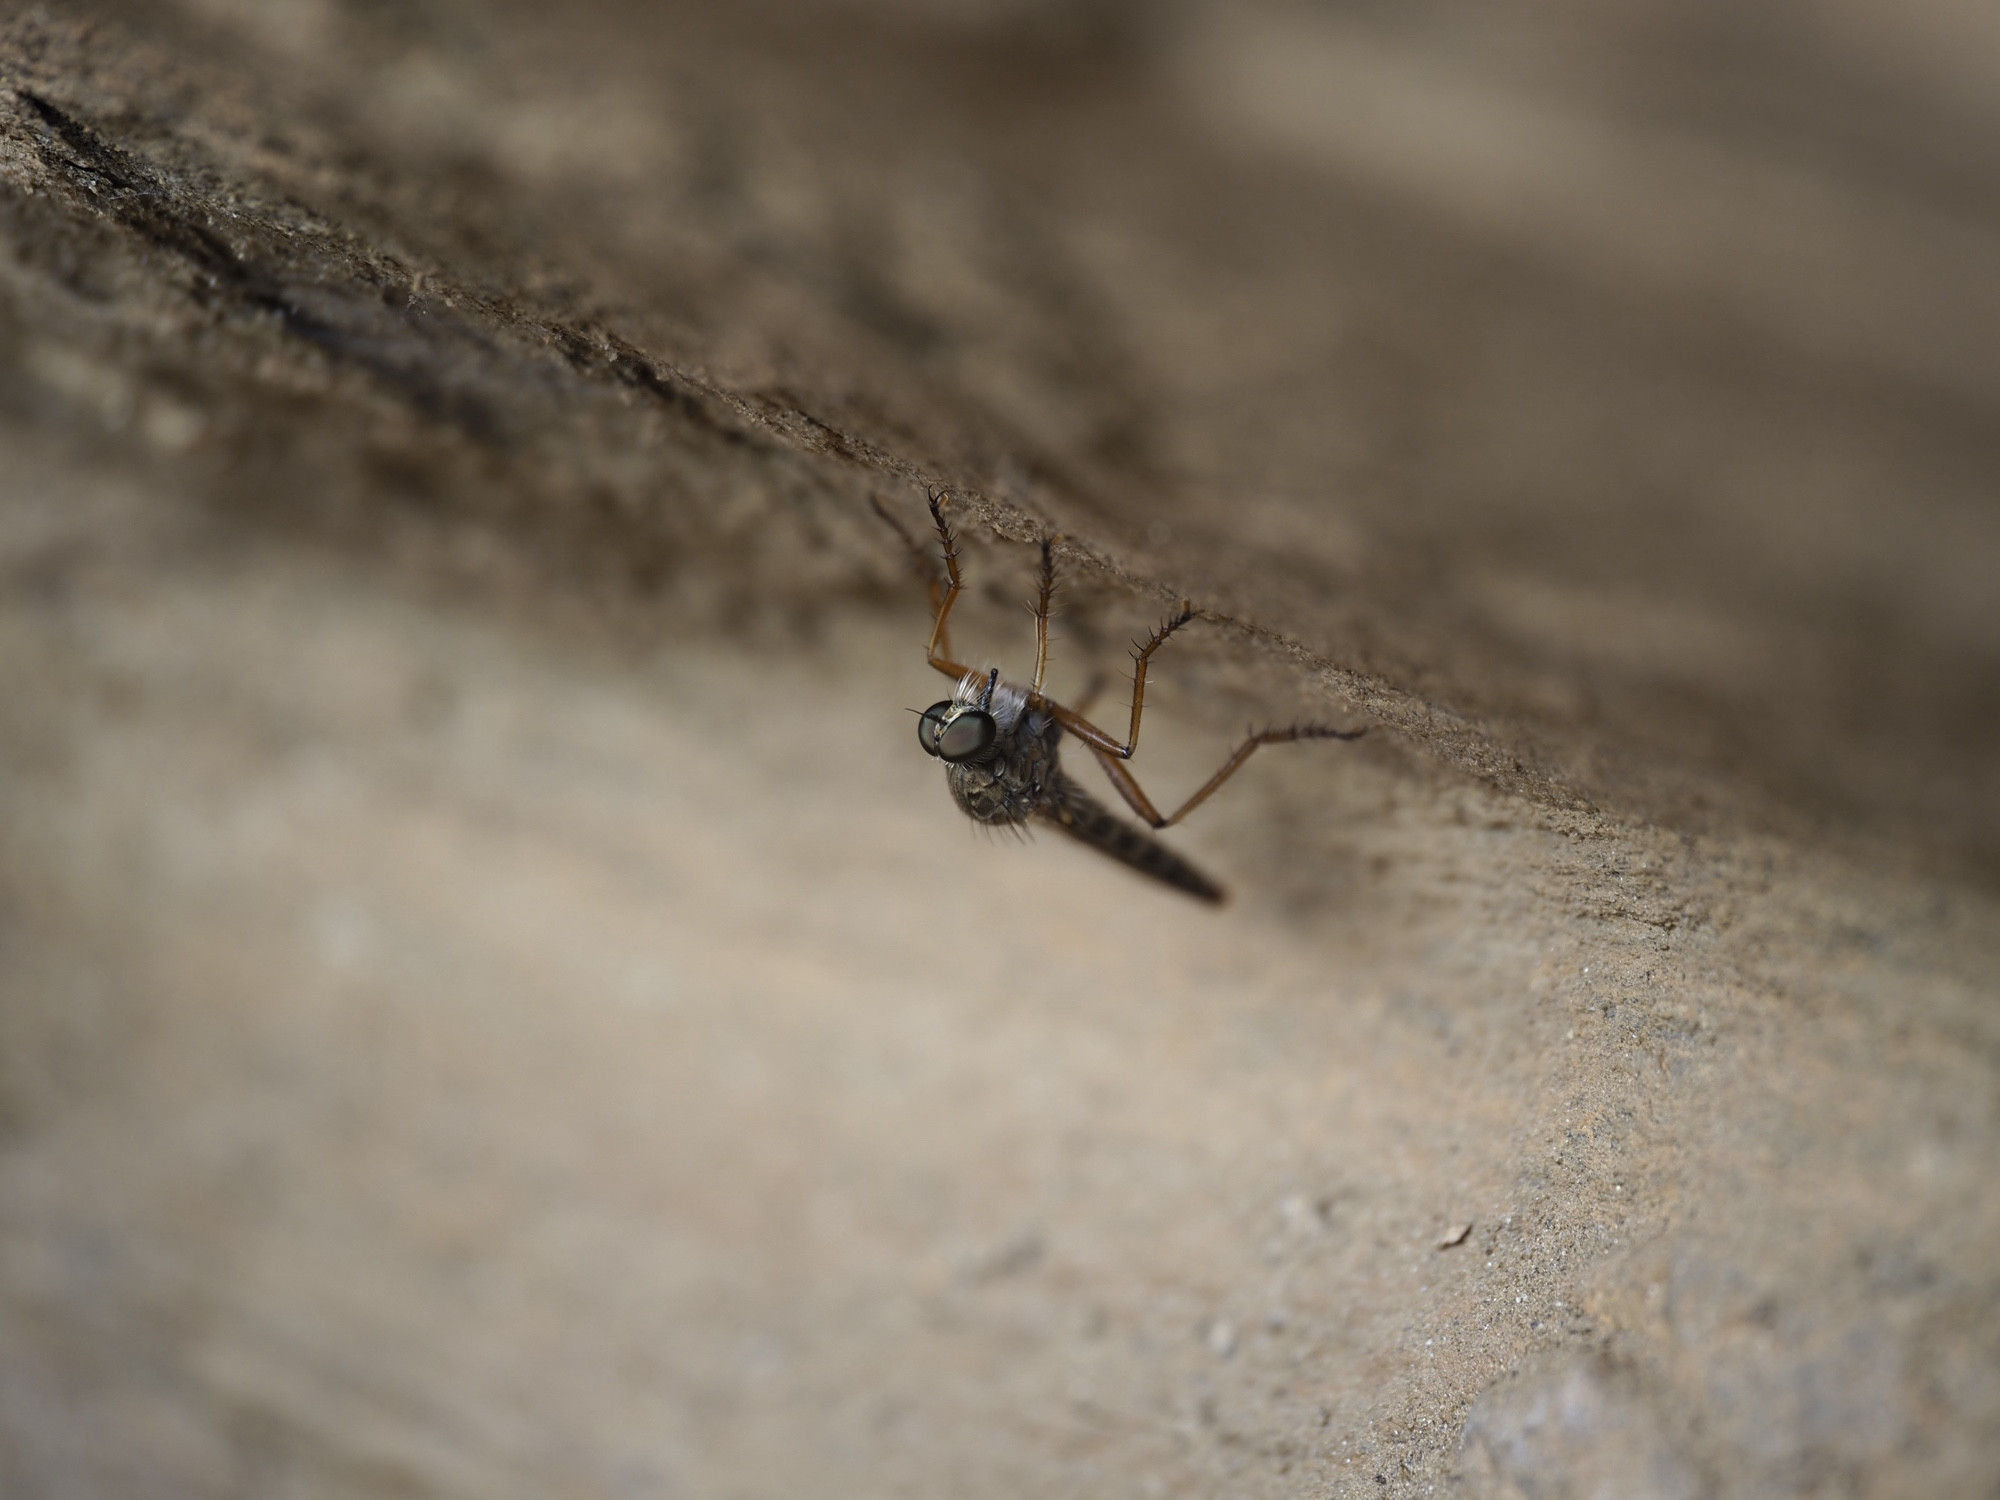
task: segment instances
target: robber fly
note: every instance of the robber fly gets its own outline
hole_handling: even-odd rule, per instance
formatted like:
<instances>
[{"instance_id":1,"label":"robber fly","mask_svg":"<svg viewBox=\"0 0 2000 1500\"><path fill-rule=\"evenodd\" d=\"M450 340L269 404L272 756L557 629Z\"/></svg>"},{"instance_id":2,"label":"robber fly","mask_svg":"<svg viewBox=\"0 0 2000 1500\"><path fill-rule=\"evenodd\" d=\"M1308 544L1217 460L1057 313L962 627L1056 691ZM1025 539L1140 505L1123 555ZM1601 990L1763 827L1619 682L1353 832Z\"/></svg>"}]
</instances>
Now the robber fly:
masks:
<instances>
[{"instance_id":1,"label":"robber fly","mask_svg":"<svg viewBox=\"0 0 2000 1500\"><path fill-rule=\"evenodd\" d=\"M1195 616L1186 601L1136 649L1128 736L1122 741L1043 693L1051 607L1055 591L1053 544L1046 536L1041 543L1034 678L1028 688L1005 680L995 667L980 672L951 658L948 617L963 587L958 553L941 492L932 491L928 504L942 552L943 580L926 549L918 545L878 500L874 508L901 535L930 582L935 617L927 654L928 664L957 683L953 695L932 705L919 716L916 736L924 752L943 763L949 790L963 813L981 824L1019 827L1037 818L1137 871L1205 902L1221 903L1224 889L1162 841L1116 816L1067 776L1059 764L1059 745L1066 731L1089 748L1132 811L1154 831L1177 824L1207 799L1263 745L1314 739L1354 740L1366 731L1305 724L1253 733L1173 815L1162 817L1126 765L1136 751L1149 661L1161 645Z\"/></svg>"}]
</instances>

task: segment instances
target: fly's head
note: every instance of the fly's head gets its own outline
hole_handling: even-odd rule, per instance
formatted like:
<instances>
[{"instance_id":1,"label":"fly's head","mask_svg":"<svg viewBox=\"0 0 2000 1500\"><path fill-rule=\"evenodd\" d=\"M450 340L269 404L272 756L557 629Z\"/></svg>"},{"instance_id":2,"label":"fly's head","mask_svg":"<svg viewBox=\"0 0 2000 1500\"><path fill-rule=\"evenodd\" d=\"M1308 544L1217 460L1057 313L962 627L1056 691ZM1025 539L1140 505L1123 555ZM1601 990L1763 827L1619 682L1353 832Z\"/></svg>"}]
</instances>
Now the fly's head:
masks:
<instances>
[{"instance_id":1,"label":"fly's head","mask_svg":"<svg viewBox=\"0 0 2000 1500\"><path fill-rule=\"evenodd\" d=\"M946 764L948 785L962 810L982 823L1015 823L1025 820L1039 803L1054 765L1053 740L1061 731L1045 713L1028 709L1029 693L1000 679L996 668L984 674L968 673L950 698L934 704L921 715L916 730L924 752Z\"/></svg>"},{"instance_id":2,"label":"fly's head","mask_svg":"<svg viewBox=\"0 0 2000 1500\"><path fill-rule=\"evenodd\" d=\"M995 711L999 682L997 668L984 676L973 672L961 681L953 697L934 704L921 715L917 728L919 742L926 753L953 766L974 766L994 759L1002 733L1001 714L1009 718L1008 729L1018 720L1018 706L1002 700L999 715Z\"/></svg>"}]
</instances>

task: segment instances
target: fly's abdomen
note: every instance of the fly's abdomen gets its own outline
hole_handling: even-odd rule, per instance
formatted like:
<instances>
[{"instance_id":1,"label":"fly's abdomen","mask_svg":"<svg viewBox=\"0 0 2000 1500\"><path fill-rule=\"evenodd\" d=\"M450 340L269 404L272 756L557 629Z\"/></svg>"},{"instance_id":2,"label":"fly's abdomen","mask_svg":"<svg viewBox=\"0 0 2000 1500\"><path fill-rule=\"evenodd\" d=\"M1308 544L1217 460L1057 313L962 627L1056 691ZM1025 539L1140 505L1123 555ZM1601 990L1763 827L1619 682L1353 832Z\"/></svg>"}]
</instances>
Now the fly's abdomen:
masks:
<instances>
[{"instance_id":1,"label":"fly's abdomen","mask_svg":"<svg viewBox=\"0 0 2000 1500\"><path fill-rule=\"evenodd\" d=\"M1039 811L1063 831L1092 848L1152 878L1202 900L1218 904L1224 899L1225 891L1153 834L1114 815L1097 801L1064 779Z\"/></svg>"}]
</instances>

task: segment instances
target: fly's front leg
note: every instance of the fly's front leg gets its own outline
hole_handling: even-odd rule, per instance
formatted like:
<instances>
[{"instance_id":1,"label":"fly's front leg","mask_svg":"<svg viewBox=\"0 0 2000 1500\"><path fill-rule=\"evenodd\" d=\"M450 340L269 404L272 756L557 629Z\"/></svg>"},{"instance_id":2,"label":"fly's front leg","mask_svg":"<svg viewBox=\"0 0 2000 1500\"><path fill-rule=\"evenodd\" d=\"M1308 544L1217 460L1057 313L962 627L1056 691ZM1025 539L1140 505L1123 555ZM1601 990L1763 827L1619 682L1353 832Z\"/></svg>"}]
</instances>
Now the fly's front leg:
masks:
<instances>
[{"instance_id":1,"label":"fly's front leg","mask_svg":"<svg viewBox=\"0 0 2000 1500\"><path fill-rule=\"evenodd\" d=\"M948 624L950 612L963 588L955 539L944 514L944 493L934 490L928 493L929 507L941 545L947 583L937 603L934 627L927 653L928 662L934 669L955 680L964 678L971 669L951 659Z\"/></svg>"},{"instance_id":2,"label":"fly's front leg","mask_svg":"<svg viewBox=\"0 0 2000 1500\"><path fill-rule=\"evenodd\" d=\"M1042 696L1047 659L1049 622L1056 588L1053 555L1054 538L1045 536L1041 539L1038 598L1034 608L1036 619L1036 661L1032 687L1033 696L1038 699Z\"/></svg>"},{"instance_id":3,"label":"fly's front leg","mask_svg":"<svg viewBox=\"0 0 2000 1500\"><path fill-rule=\"evenodd\" d=\"M942 578L935 560L876 495L869 498L872 510L899 536L925 581L934 614L934 626L927 653L929 664L946 675L961 680L970 669L952 660L947 619L962 587L955 540L943 513L944 492L934 489L928 492L929 507L943 552L944 572Z\"/></svg>"}]
</instances>

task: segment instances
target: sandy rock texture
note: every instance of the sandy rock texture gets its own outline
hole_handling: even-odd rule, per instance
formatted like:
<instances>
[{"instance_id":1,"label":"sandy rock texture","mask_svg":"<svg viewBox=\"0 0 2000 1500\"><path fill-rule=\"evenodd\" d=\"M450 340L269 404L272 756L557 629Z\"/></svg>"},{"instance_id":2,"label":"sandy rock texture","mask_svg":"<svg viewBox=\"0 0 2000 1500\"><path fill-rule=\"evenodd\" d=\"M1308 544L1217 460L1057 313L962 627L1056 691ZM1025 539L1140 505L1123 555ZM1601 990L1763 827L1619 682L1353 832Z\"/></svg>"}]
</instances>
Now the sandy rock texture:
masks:
<instances>
[{"instance_id":1,"label":"sandy rock texture","mask_svg":"<svg viewBox=\"0 0 2000 1500\"><path fill-rule=\"evenodd\" d=\"M2000 21L1985 3L1311 5L1283 0L577 0L58 0L0 9L0 1494L24 1497L2000 1496ZM1121 703L1125 643L1185 597L1199 616L1159 657L1136 771L1163 802L1197 786L1252 721L1369 725L1366 739L1267 750L1173 839L1234 893L1213 912L1057 840L981 839L953 809L907 713L935 699L924 588L878 507L918 530L928 486L948 489L967 555L962 650L1026 673L1035 541L1060 537L1052 690Z\"/></svg>"}]
</instances>

